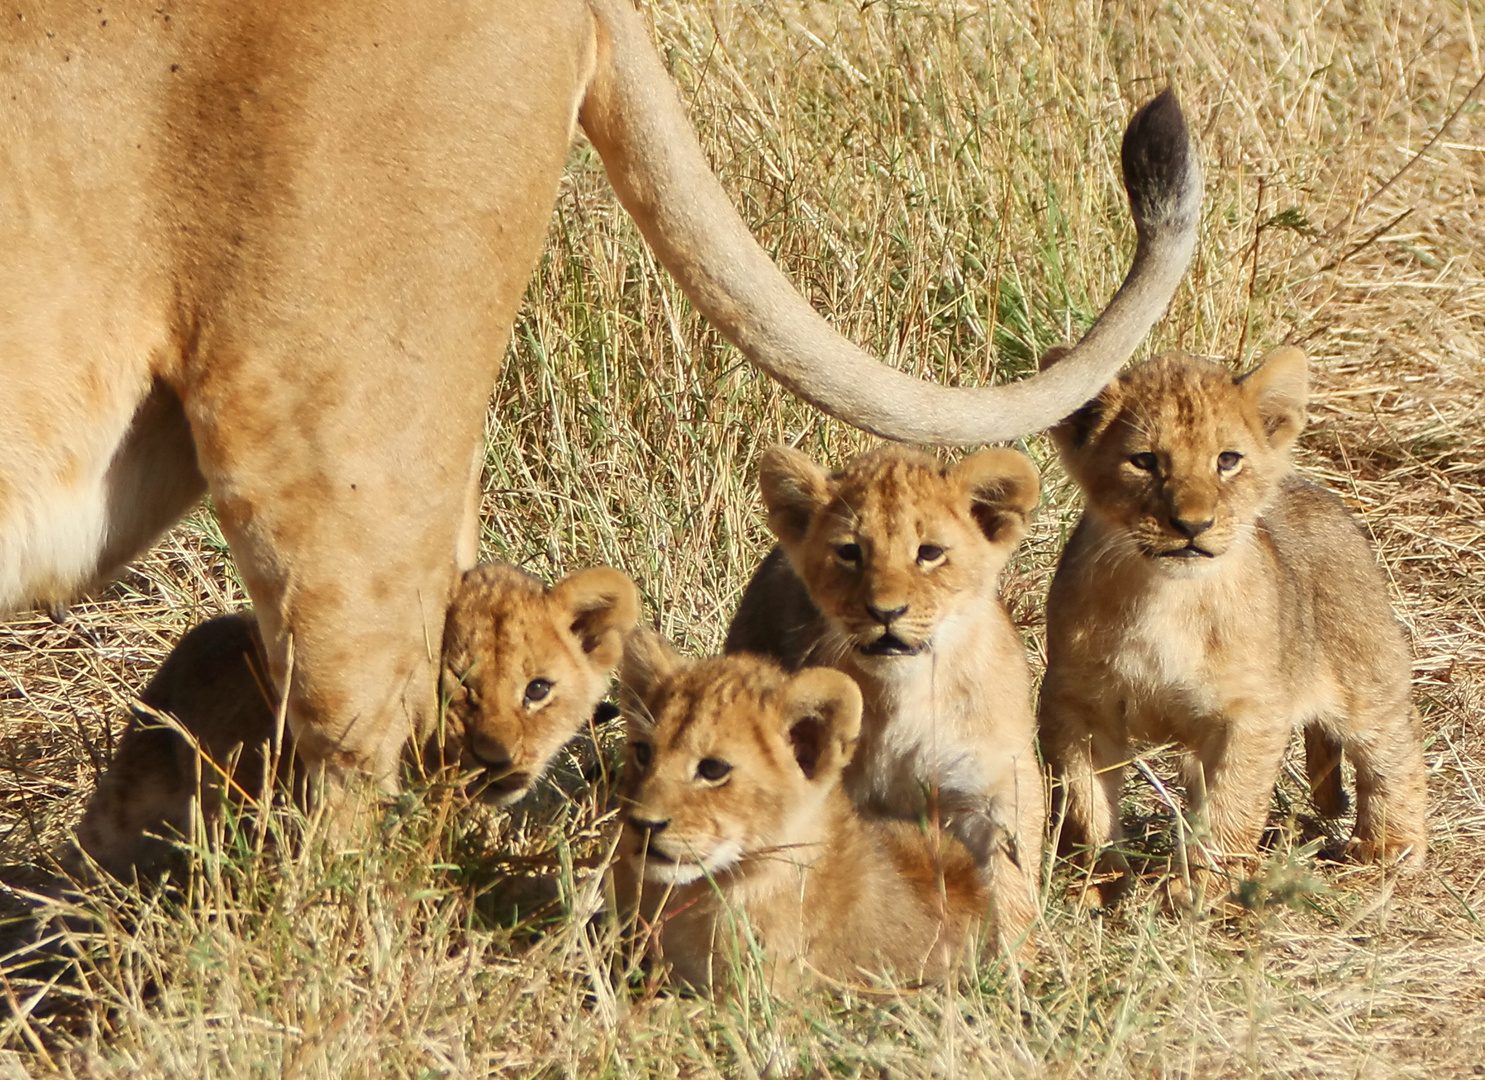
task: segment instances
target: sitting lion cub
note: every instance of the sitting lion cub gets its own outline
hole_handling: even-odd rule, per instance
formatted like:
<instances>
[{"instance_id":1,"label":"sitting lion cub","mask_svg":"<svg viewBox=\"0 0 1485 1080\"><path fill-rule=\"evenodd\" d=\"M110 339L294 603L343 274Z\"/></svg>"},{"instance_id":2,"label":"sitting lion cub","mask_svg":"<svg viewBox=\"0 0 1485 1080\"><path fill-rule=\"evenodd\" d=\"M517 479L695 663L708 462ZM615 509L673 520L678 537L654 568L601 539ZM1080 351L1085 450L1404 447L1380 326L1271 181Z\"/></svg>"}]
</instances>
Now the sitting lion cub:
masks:
<instances>
[{"instance_id":1,"label":"sitting lion cub","mask_svg":"<svg viewBox=\"0 0 1485 1080\"><path fill-rule=\"evenodd\" d=\"M1426 857L1425 778L1419 721L1409 699L1409 655L1367 541L1339 499L1292 473L1288 453L1306 419L1307 361L1301 350L1286 346L1241 377L1214 363L1175 352L1133 368L1053 431L1060 453L1088 504L1061 558L1048 599L1048 666L1039 715L1043 746L1060 782L1066 838L1096 852L1120 840L1119 797L1129 741L1176 742L1187 750L1187 796L1208 834L1187 852L1200 880L1224 859L1253 856L1285 749L1296 724L1305 727L1309 775L1319 810L1332 816L1344 809L1339 764L1343 748L1357 770L1357 811L1353 847L1363 859ZM1121 885L1128 869L1122 854L1105 851L1100 864Z\"/></svg>"},{"instance_id":2,"label":"sitting lion cub","mask_svg":"<svg viewBox=\"0 0 1485 1080\"><path fill-rule=\"evenodd\" d=\"M693 661L681 659L656 633L639 629L631 634L621 674L621 697L632 747L624 778L624 829L616 872L618 893L652 930L651 945L672 964L678 979L704 989L726 983L730 964L747 961L755 944L765 957L765 979L776 992L812 973L853 982L874 974L905 980L939 979L959 957L987 903L974 860L950 835L927 832L914 823L866 819L841 789L841 774L853 751L861 717L861 692L850 678L832 669L808 668L790 675L770 660L744 655Z\"/></svg>"},{"instance_id":3,"label":"sitting lion cub","mask_svg":"<svg viewBox=\"0 0 1485 1080\"><path fill-rule=\"evenodd\" d=\"M511 805L529 791L556 754L595 713L639 611L635 585L619 571L603 567L576 572L549 590L533 576L508 565L488 562L465 573L448 610L444 639L444 692L448 702L443 728L429 740L428 755L436 762L446 759L481 772L482 794L501 805ZM160 834L186 834L199 781L204 818L217 814L225 788L254 799L261 794L265 768L263 750L275 739L276 715L256 623L247 613L218 617L191 630L166 659L140 697L145 708L135 716L107 773L102 777L78 829L78 842L104 869L119 878L165 866L173 846ZM203 761L185 738L157 717L168 713L199 743Z\"/></svg>"},{"instance_id":4,"label":"sitting lion cub","mask_svg":"<svg viewBox=\"0 0 1485 1080\"><path fill-rule=\"evenodd\" d=\"M770 527L780 542L751 580L728 634L725 650L772 656L791 669L810 663L837 668L855 678L865 698L860 745L845 773L845 786L857 804L871 812L910 819L939 815L974 854L991 886L999 928L1010 945L1025 940L1036 913L1045 807L1024 645L999 599L998 578L1038 499L1039 474L1027 457L1008 449L984 450L951 467L919 451L888 445L862 455L833 475L796 451L778 446L764 453L759 477Z\"/></svg>"}]
</instances>

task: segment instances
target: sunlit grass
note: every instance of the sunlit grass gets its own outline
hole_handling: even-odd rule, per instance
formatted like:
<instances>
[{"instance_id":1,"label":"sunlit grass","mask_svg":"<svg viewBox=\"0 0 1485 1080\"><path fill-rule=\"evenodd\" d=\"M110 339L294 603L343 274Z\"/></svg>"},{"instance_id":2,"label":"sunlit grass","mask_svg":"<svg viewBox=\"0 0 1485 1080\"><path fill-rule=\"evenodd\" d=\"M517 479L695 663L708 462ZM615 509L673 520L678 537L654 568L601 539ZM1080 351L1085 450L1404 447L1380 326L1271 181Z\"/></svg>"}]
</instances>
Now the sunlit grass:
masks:
<instances>
[{"instance_id":1,"label":"sunlit grass","mask_svg":"<svg viewBox=\"0 0 1485 1080\"><path fill-rule=\"evenodd\" d=\"M165 892L117 886L50 902L50 853L60 850L133 695L184 628L244 601L211 518L198 514L65 627L22 615L0 632L0 824L14 921L5 927L0 1037L29 1072L139 1077L579 1076L1458 1076L1485 1059L1480 971L1485 968L1481 672L1485 672L1485 405L1485 220L1480 215L1485 114L1477 101L1396 181L1480 77L1481 11L1463 3L1007 4L656 0L649 11L714 168L767 249L839 329L890 363L939 380L978 383L1023 375L1043 348L1081 333L1122 278L1133 240L1116 159L1123 125L1135 106L1171 80L1204 144L1208 175L1202 243L1185 286L1143 351L1179 347L1247 364L1281 339L1300 342L1315 358L1316 394L1301 461L1307 473L1344 495L1376 539L1415 646L1434 803L1434 867L1415 883L1386 883L1372 870L1316 862L1301 785L1285 777L1272 853L1248 890L1255 910L1230 922L1183 923L1165 914L1152 882L1104 918L1067 901L1065 871L1051 868L1040 958L1021 973L987 962L944 989L887 996L822 990L781 1001L755 991L716 1003L673 993L619 950L594 868L610 845L606 794L575 783L589 757L515 820L461 804L443 789L411 786L359 852L335 853L293 812L201 852L190 880ZM694 652L716 649L747 576L768 545L753 472L761 448L783 439L835 461L868 444L753 372L691 311L617 207L591 149L577 145L489 416L483 549L552 578L598 561L620 566L640 581L650 619ZM1037 657L1044 585L1078 506L1042 438L1025 446L1046 472L1044 506L1006 581L1007 600ZM1147 785L1131 785L1126 812L1151 824L1150 851L1165 850L1172 823Z\"/></svg>"}]
</instances>

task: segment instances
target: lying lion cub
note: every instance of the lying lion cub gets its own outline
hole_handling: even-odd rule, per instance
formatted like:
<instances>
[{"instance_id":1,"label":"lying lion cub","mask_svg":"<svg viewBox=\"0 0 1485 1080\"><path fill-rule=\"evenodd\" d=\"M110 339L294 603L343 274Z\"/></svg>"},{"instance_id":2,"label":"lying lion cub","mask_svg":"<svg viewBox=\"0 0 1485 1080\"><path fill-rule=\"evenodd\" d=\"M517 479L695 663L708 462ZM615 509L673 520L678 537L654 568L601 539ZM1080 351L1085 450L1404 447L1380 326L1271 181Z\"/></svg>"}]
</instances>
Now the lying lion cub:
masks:
<instances>
[{"instance_id":1,"label":"lying lion cub","mask_svg":"<svg viewBox=\"0 0 1485 1080\"><path fill-rule=\"evenodd\" d=\"M1062 787L1066 838L1096 852L1121 839L1118 805L1128 741L1176 742L1187 750L1188 797L1209 833L1187 853L1198 872L1255 854L1285 748L1296 724L1305 727L1309 774L1319 810L1332 816L1344 809L1339 764L1343 748L1357 770L1357 813L1353 849L1365 859L1406 858L1421 866L1426 850L1426 790L1419 721L1409 698L1410 657L1368 543L1338 498L1293 474L1288 453L1305 421L1308 364L1302 351L1286 346L1244 376L1185 354L1169 354L1132 369L1053 432L1064 462L1088 499L1084 515L1061 557L1048 600L1048 668L1041 696L1041 738ZM1128 868L1122 854L1107 850L1100 863L1120 884Z\"/></svg>"},{"instance_id":2,"label":"lying lion cub","mask_svg":"<svg viewBox=\"0 0 1485 1080\"><path fill-rule=\"evenodd\" d=\"M861 717L861 692L850 678L835 670L811 667L791 675L767 659L744 655L688 662L679 657L652 631L632 633L621 673L622 700L631 739L622 800L625 810L616 885L654 932L651 944L671 963L678 978L700 988L716 988L734 961L746 962L756 944L765 958L765 978L776 992L812 972L843 981L884 974L907 980L940 979L959 956L987 902L973 859L956 841L905 822L866 819L841 789L841 775L855 745Z\"/></svg>"},{"instance_id":3,"label":"lying lion cub","mask_svg":"<svg viewBox=\"0 0 1485 1080\"><path fill-rule=\"evenodd\" d=\"M467 572L456 589L445 623L443 680L447 705L443 730L430 741L428 756L482 771L481 793L500 805L510 805L527 793L559 750L595 714L638 612L637 591L627 576L604 566L577 572L549 590L529 574L505 564L486 563ZM81 846L107 871L120 878L166 866L173 848L163 835L188 833L192 801L200 788L203 818L218 813L225 785L239 796L258 797L266 771L263 750L275 741L276 715L257 625L249 614L218 617L191 630L166 659L140 697L145 709L137 714L89 804L77 833ZM169 713L200 745L202 761L185 738L157 717Z\"/></svg>"},{"instance_id":4,"label":"lying lion cub","mask_svg":"<svg viewBox=\"0 0 1485 1080\"><path fill-rule=\"evenodd\" d=\"M1023 645L998 596L998 575L1021 537L1038 498L1038 473L1027 457L1006 448L982 451L953 466L902 446L885 446L860 456L833 475L796 451L777 446L764 454L759 475L770 527L780 542L751 580L729 631L725 651L770 655L792 669L807 663L832 666L854 677L864 695L861 743L845 774L845 786L857 804L872 812L910 819L940 815L978 859L993 890L998 926L1010 943L1024 940L1036 915L1045 803L1031 705L1031 683Z\"/></svg>"}]
</instances>

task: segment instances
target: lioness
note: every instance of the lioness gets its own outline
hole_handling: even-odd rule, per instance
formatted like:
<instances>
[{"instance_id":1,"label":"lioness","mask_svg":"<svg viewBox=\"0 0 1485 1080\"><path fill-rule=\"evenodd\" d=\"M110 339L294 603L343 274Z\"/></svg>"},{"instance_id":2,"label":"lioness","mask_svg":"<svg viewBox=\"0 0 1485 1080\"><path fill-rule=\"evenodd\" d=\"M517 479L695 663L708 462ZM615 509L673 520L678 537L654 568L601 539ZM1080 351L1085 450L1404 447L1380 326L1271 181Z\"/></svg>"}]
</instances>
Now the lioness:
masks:
<instances>
[{"instance_id":1,"label":"lioness","mask_svg":"<svg viewBox=\"0 0 1485 1080\"><path fill-rule=\"evenodd\" d=\"M1419 719L1409 699L1410 657L1368 542L1338 498L1294 474L1288 454L1305 421L1308 364L1301 350L1284 346L1245 375L1181 353L1168 354L1125 373L1052 433L1067 469L1086 495L1087 507L1060 560L1048 599L1048 668L1041 695L1040 738L1061 786L1065 839L1098 853L1117 890L1129 868L1122 854L1105 848L1120 841L1119 798L1129 740L1177 743L1187 751L1187 792L1203 833L1186 854L1205 888L1205 871L1254 855L1284 752L1296 724L1306 728L1308 770L1319 810L1332 816L1343 809L1339 767L1342 749L1356 767L1357 809L1353 847L1365 859L1405 858L1420 866L1426 854L1426 788Z\"/></svg>"},{"instance_id":2,"label":"lioness","mask_svg":"<svg viewBox=\"0 0 1485 1080\"><path fill-rule=\"evenodd\" d=\"M1128 279L1065 369L1014 387L936 388L875 364L817 317L755 243L706 165L677 94L629 0L429 0L413 4L291 0L117 0L104 13L70 0L30 0L0 21L0 247L7 271L0 279L0 613L31 601L60 602L127 562L208 490L260 622L270 680L284 693L298 751L336 787L363 770L390 789L408 733L425 734L437 713L438 638L459 571L475 564L481 439L488 397L547 225L569 144L579 122L601 156L621 201L700 310L766 372L832 414L885 435L954 443L1004 438L1049 424L1092 394L1126 358L1168 302L1190 257L1198 217L1201 169L1179 109L1168 91L1132 118L1123 159L1139 241Z\"/></svg>"},{"instance_id":3,"label":"lioness","mask_svg":"<svg viewBox=\"0 0 1485 1080\"><path fill-rule=\"evenodd\" d=\"M868 819L857 811L841 787L841 772L851 757L861 717L861 694L852 679L832 669L810 668L791 674L764 658L743 655L696 661L682 660L654 633L638 629L630 637L619 680L631 745L621 798L624 824L616 873L619 896L637 907L654 949L672 964L677 978L703 989L725 984L733 964L747 964L755 942L765 958L765 980L777 992L811 973L853 982L873 975L915 980L940 978L959 957L987 903L973 859L953 838L907 823Z\"/></svg>"},{"instance_id":4,"label":"lioness","mask_svg":"<svg viewBox=\"0 0 1485 1080\"><path fill-rule=\"evenodd\" d=\"M920 451L888 445L859 456L833 475L798 451L778 446L764 453L759 477L770 526L779 542L755 574L730 627L724 650L772 656L792 669L811 663L838 668L856 680L865 698L860 745L844 776L845 787L857 804L875 813L916 820L930 812L940 816L978 859L992 885L1001 928L1013 942L1025 938L1036 915L1045 808L1024 646L998 596L998 575L1023 535L1039 494L1038 471L1024 455L1008 449L986 449L951 467Z\"/></svg>"},{"instance_id":5,"label":"lioness","mask_svg":"<svg viewBox=\"0 0 1485 1080\"><path fill-rule=\"evenodd\" d=\"M574 573L549 590L529 574L506 564L486 563L464 574L448 611L443 646L444 726L429 740L425 760L454 762L479 774L475 789L499 805L511 805L527 793L560 749L595 714L638 613L637 591L626 575L603 566ZM133 719L78 828L78 842L105 870L122 879L134 871L149 874L168 862L172 849L168 834L189 835L192 801L200 791L202 817L210 820L219 810L224 787L240 796L259 798L265 773L264 749L277 742L276 715L259 632L250 614L220 616L191 630L172 651L139 698L145 707ZM167 713L197 742L202 758L187 739L159 717Z\"/></svg>"}]
</instances>

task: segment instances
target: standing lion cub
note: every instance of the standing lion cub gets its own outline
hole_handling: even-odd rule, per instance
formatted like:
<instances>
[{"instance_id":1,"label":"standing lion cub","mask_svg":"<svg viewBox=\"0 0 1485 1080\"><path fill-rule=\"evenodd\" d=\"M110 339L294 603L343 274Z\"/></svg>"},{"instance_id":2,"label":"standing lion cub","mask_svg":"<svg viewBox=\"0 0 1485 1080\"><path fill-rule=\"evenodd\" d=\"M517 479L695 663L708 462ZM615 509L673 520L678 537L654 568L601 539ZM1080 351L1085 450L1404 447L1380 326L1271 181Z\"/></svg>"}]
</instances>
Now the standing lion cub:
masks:
<instances>
[{"instance_id":1,"label":"standing lion cub","mask_svg":"<svg viewBox=\"0 0 1485 1080\"><path fill-rule=\"evenodd\" d=\"M485 563L463 574L447 614L443 648L444 723L425 749L425 758L479 771L479 792L498 805L511 805L528 792L558 752L595 713L638 614L638 591L624 574L604 566L577 572L549 589L533 576L507 564ZM107 871L122 880L135 870L147 874L169 864L174 848L167 835L189 835L192 803L200 792L203 819L218 814L224 790L254 799L261 795L265 769L264 749L276 740L277 726L257 623L248 613L218 617L191 630L172 651L140 697L145 708L136 715L77 828L80 846ZM199 752L160 715L167 714L199 745ZM293 759L291 751L280 758L281 775Z\"/></svg>"},{"instance_id":2,"label":"standing lion cub","mask_svg":"<svg viewBox=\"0 0 1485 1080\"><path fill-rule=\"evenodd\" d=\"M862 695L850 677L829 668L808 668L790 675L769 659L743 655L692 661L680 657L655 633L639 629L630 636L620 677L630 741L622 798L624 829L615 871L617 893L650 930L650 945L672 964L678 979L702 989L716 989L757 950L762 954L765 980L776 993L813 974L852 982L883 975L911 981L942 978L959 957L985 911L986 897L973 858L954 838L906 822L871 819L857 811L841 788L842 773L854 750L861 720Z\"/></svg>"},{"instance_id":3,"label":"standing lion cub","mask_svg":"<svg viewBox=\"0 0 1485 1080\"><path fill-rule=\"evenodd\" d=\"M771 656L793 669L808 663L833 667L853 677L865 697L860 744L845 772L846 790L867 811L912 820L939 816L976 856L990 885L998 928L1010 946L1025 942L1036 915L1045 807L1024 645L999 599L998 576L1023 534L1039 493L1039 473L1025 456L1008 449L985 449L952 466L919 451L888 445L859 456L834 475L796 451L778 446L764 453L759 477L770 527L780 542L754 575L728 633L725 650Z\"/></svg>"},{"instance_id":4,"label":"standing lion cub","mask_svg":"<svg viewBox=\"0 0 1485 1080\"><path fill-rule=\"evenodd\" d=\"M1129 866L1113 846L1121 839L1118 805L1129 741L1177 743L1186 750L1186 786L1201 840L1186 853L1202 885L1214 870L1254 856L1291 730L1305 728L1308 772L1318 809L1333 817L1345 808L1339 766L1343 750L1355 766L1358 808L1352 847L1361 858L1424 861L1426 789L1419 720L1410 702L1408 651L1368 543L1338 498L1293 474L1288 454L1305 421L1308 361L1300 350L1286 346L1241 377L1216 364L1175 352L1135 367L1053 431L1062 459L1087 498L1086 510L1060 560L1048 599L1048 668L1041 695L1042 744L1060 782L1066 840L1084 844L1121 885Z\"/></svg>"}]
</instances>

